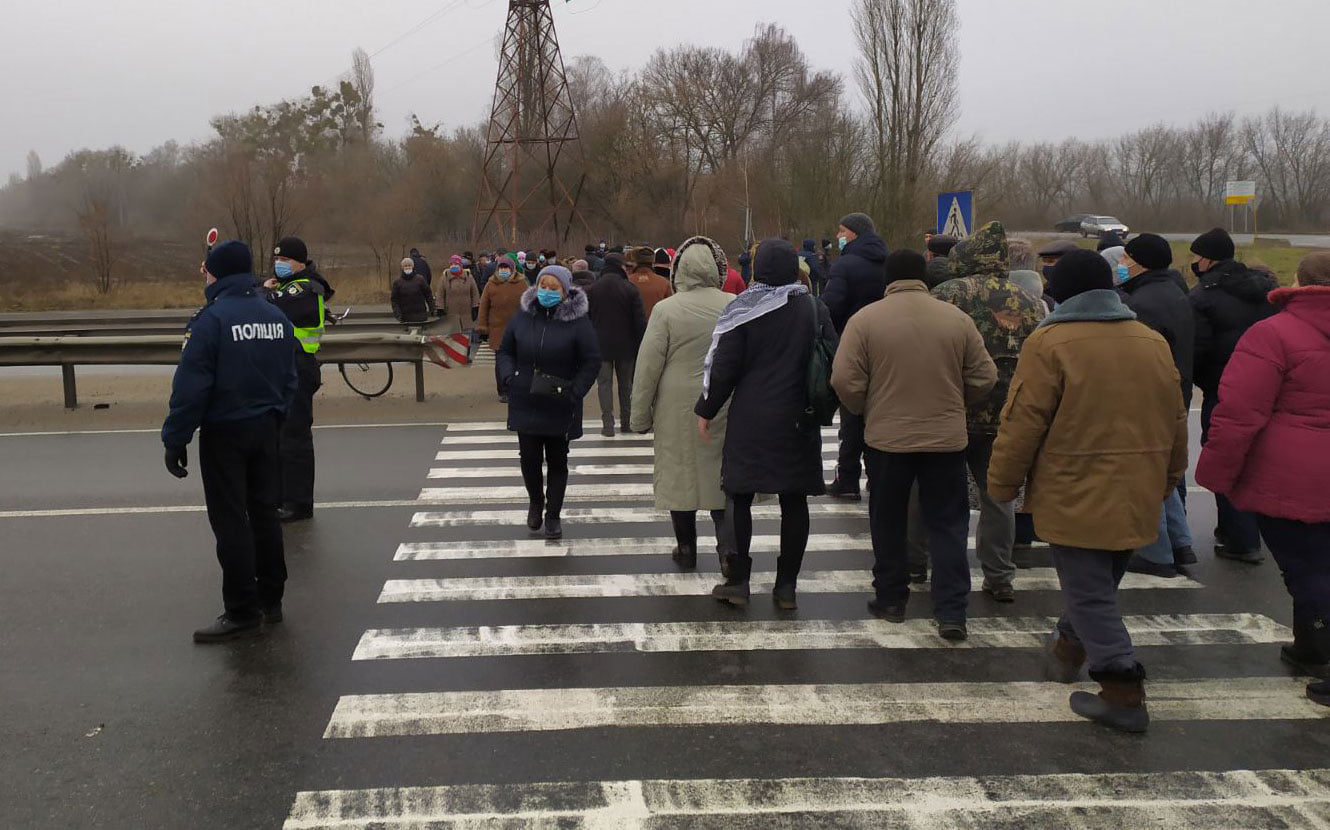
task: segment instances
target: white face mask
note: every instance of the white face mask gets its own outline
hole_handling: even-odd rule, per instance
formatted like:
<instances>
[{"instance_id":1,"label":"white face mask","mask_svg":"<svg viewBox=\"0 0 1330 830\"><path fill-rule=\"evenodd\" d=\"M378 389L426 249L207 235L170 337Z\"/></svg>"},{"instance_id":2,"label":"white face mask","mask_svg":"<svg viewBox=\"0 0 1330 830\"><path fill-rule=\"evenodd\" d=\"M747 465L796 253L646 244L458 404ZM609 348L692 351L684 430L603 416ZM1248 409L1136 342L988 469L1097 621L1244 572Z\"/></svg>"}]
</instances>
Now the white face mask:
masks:
<instances>
[{"instance_id":1,"label":"white face mask","mask_svg":"<svg viewBox=\"0 0 1330 830\"><path fill-rule=\"evenodd\" d=\"M414 270L412 269L404 269L403 274L407 276L410 276L414 274Z\"/></svg>"}]
</instances>

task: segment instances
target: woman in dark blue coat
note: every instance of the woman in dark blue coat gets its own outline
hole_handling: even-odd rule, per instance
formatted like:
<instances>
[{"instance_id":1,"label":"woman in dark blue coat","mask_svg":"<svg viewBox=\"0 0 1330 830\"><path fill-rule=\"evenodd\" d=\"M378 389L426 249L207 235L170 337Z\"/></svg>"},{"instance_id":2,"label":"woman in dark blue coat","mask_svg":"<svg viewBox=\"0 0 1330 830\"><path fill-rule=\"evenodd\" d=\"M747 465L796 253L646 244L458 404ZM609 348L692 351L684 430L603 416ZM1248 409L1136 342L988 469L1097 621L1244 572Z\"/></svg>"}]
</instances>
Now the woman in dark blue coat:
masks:
<instances>
[{"instance_id":1,"label":"woman in dark blue coat","mask_svg":"<svg viewBox=\"0 0 1330 830\"><path fill-rule=\"evenodd\" d=\"M509 323L496 356L499 375L509 402L508 429L518 433L522 474L530 499L528 526L534 533L544 527L546 538L555 539L562 537L561 512L568 479L569 442L582 436L582 400L597 380L601 365L596 333L587 315L589 305L584 291L572 285L572 274L560 265L543 268L536 284L521 297L520 310ZM549 467L548 493L543 491L543 466Z\"/></svg>"},{"instance_id":2,"label":"woman in dark blue coat","mask_svg":"<svg viewBox=\"0 0 1330 830\"><path fill-rule=\"evenodd\" d=\"M732 517L737 554L730 555L724 569L727 581L712 592L718 599L736 605L747 605L752 561L749 555L752 532L751 508L755 493L779 494L781 510L781 546L774 599L783 610L795 608L795 588L809 534L808 496L825 494L820 426L807 415L807 375L815 334L833 344L837 339L828 308L797 281L799 258L790 243L776 239L763 242L753 259L754 284L729 305L718 322L704 366L703 392L694 409L704 433L727 401L731 401L722 457L722 488L727 496L727 517Z\"/></svg>"}]
</instances>

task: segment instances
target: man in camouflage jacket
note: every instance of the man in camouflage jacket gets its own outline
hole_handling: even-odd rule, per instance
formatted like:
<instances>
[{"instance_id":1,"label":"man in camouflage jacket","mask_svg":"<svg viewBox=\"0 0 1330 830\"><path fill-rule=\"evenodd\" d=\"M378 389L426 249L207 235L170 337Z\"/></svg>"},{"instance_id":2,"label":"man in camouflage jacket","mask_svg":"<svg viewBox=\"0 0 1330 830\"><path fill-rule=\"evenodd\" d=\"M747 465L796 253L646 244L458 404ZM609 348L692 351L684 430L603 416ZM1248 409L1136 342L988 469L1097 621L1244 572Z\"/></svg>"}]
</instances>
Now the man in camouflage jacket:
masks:
<instances>
[{"instance_id":1,"label":"man in camouflage jacket","mask_svg":"<svg viewBox=\"0 0 1330 830\"><path fill-rule=\"evenodd\" d=\"M1000 222L990 222L956 245L948 259L952 278L934 289L934 296L960 308L972 317L998 370L998 381L987 400L970 408L967 414L969 441L966 460L979 490L980 514L976 542L977 554L985 575L983 590L999 601L1010 602L1014 598L1011 585L1015 572L1012 556L1015 529L1014 504L994 501L987 492L987 469L1007 396L1024 341L1041 324L1046 312L1041 302L1009 280L1007 236Z\"/></svg>"}]
</instances>

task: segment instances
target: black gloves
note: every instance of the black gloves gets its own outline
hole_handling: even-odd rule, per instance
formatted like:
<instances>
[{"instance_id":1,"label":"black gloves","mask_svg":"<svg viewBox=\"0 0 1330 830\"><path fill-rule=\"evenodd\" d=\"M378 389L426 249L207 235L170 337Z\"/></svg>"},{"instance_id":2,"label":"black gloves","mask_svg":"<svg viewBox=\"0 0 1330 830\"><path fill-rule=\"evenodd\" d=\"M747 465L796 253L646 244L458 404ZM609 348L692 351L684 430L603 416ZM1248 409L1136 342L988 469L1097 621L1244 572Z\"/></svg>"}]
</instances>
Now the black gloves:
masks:
<instances>
[{"instance_id":1,"label":"black gloves","mask_svg":"<svg viewBox=\"0 0 1330 830\"><path fill-rule=\"evenodd\" d=\"M165 448L165 465L168 472L175 477L181 479L187 477L188 473L186 467L188 462L187 456L186 446L172 447L169 446Z\"/></svg>"}]
</instances>

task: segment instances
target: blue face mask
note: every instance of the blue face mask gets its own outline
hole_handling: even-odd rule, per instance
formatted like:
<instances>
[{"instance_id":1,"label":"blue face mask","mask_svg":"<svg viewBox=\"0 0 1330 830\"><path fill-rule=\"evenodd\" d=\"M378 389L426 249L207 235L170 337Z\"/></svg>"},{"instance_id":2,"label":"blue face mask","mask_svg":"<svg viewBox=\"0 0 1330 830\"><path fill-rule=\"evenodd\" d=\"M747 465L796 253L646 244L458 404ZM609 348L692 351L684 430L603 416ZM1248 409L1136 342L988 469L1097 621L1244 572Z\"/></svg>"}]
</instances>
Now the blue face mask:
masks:
<instances>
[{"instance_id":1,"label":"blue face mask","mask_svg":"<svg viewBox=\"0 0 1330 830\"><path fill-rule=\"evenodd\" d=\"M1120 264L1116 266L1116 274L1118 283L1120 284L1124 283L1130 279L1129 267L1124 264Z\"/></svg>"},{"instance_id":2,"label":"blue face mask","mask_svg":"<svg viewBox=\"0 0 1330 830\"><path fill-rule=\"evenodd\" d=\"M541 288L537 292L537 299L541 306L548 309L559 305L563 298L561 292L557 290Z\"/></svg>"},{"instance_id":3,"label":"blue face mask","mask_svg":"<svg viewBox=\"0 0 1330 830\"><path fill-rule=\"evenodd\" d=\"M844 237L838 237L838 247L840 251L844 251L848 243L848 239Z\"/></svg>"},{"instance_id":4,"label":"blue face mask","mask_svg":"<svg viewBox=\"0 0 1330 830\"><path fill-rule=\"evenodd\" d=\"M278 260L274 266L274 275L280 279L284 279L292 275L293 271L291 265L287 262Z\"/></svg>"}]
</instances>

